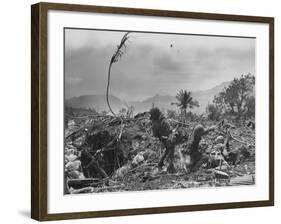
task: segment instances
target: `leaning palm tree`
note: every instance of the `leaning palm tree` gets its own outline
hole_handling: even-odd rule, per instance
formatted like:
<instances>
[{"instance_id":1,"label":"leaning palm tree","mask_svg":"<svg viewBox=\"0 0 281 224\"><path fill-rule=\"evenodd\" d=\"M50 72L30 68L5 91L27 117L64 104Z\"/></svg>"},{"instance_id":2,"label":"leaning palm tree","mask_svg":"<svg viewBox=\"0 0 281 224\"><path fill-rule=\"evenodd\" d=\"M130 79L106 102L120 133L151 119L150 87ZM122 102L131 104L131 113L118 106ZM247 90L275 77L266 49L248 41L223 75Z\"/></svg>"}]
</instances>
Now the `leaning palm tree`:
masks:
<instances>
[{"instance_id":1,"label":"leaning palm tree","mask_svg":"<svg viewBox=\"0 0 281 224\"><path fill-rule=\"evenodd\" d=\"M109 91L110 85L111 69L113 64L118 62L126 51L126 43L129 38L129 33L131 32L128 32L124 34L121 40L119 45L117 45L117 49L116 50L112 56L109 64L108 71L108 75L106 91L106 100L108 107L110 111L114 116L119 118L121 123L120 128L120 130L117 138L117 142L119 142L121 138L124 127L124 122L121 116L117 116L115 112L113 110L110 104L109 99ZM120 168L119 158L118 160L117 153L115 153L115 162Z\"/></svg>"},{"instance_id":2,"label":"leaning palm tree","mask_svg":"<svg viewBox=\"0 0 281 224\"><path fill-rule=\"evenodd\" d=\"M125 33L121 40L119 45L118 45L116 50L113 55L110 61L108 69L108 76L106 92L106 101L109 109L111 113L115 116L117 116L116 115L111 107L110 103L109 102L109 89L110 85L111 69L113 64L119 62L117 61L121 59L126 50L126 42L129 38L129 33L131 32L126 32L128 33Z\"/></svg>"},{"instance_id":3,"label":"leaning palm tree","mask_svg":"<svg viewBox=\"0 0 281 224\"><path fill-rule=\"evenodd\" d=\"M187 92L187 90L181 90L177 93L176 98L176 100L179 102L174 102L170 104L178 106L183 113L186 114L187 108L192 109L194 107L199 107L199 105L198 101L194 100L193 99L191 95L191 91Z\"/></svg>"},{"instance_id":4,"label":"leaning palm tree","mask_svg":"<svg viewBox=\"0 0 281 224\"><path fill-rule=\"evenodd\" d=\"M108 76L106 92L106 100L108 107L110 111L114 116L119 118L121 122L121 126L120 131L118 135L117 141L119 141L121 138L124 126L124 122L121 116L117 116L116 114L111 107L109 100L109 91L110 85L111 69L113 64L118 62L126 51L126 43L129 38L129 36L130 32L128 32L124 34L121 40L119 45L117 45L117 49L116 50L112 56L109 64L108 71ZM119 165L119 160L118 163ZM116 158L117 160L117 157Z\"/></svg>"}]
</instances>

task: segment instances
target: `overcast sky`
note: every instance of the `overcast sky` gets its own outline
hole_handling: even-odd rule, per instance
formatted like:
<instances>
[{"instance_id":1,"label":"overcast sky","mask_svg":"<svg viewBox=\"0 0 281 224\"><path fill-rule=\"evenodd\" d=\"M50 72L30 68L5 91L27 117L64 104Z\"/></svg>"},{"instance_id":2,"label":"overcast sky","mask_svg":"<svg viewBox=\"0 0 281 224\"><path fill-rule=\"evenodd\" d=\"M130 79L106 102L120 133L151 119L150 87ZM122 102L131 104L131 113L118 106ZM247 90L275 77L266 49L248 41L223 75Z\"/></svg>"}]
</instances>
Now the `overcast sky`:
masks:
<instances>
[{"instance_id":1,"label":"overcast sky","mask_svg":"<svg viewBox=\"0 0 281 224\"><path fill-rule=\"evenodd\" d=\"M114 64L112 68L110 94L114 95L126 101L137 100L141 100L156 94L167 95L176 95L179 89L196 90L203 90L208 89L246 73L255 73L255 39L247 38L221 37L186 35L163 34L149 33L137 33L133 32L127 44L127 49L121 60ZM65 90L66 98L83 95L98 94L105 94L106 89L108 65L113 54L122 37L126 33L112 31L65 29Z\"/></svg>"}]
</instances>

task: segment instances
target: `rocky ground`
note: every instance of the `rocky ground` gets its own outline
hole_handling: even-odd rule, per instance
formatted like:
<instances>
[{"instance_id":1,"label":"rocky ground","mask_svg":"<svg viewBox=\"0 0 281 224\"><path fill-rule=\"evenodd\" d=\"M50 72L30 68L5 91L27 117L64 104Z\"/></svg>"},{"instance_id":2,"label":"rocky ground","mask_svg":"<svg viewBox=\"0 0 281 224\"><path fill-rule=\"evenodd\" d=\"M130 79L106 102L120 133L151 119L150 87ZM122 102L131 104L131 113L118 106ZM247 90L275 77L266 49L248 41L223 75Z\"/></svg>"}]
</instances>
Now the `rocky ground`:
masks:
<instances>
[{"instance_id":1,"label":"rocky ground","mask_svg":"<svg viewBox=\"0 0 281 224\"><path fill-rule=\"evenodd\" d=\"M73 116L68 116L65 125L65 194L71 194L101 192L134 191L165 189L192 188L199 187L212 187L246 185L250 185L255 184L255 133L253 129L244 125L231 125L231 127L224 125L219 126L217 122L205 120L196 121L183 124L175 120L170 119L172 126L181 125L185 131L186 135L190 135L195 125L199 123L206 127L213 125L217 125L216 130L203 137L199 145L200 151L210 156L210 159L219 155L213 155L216 148L218 136L226 137L226 129L231 129L230 151L235 155L235 160L226 162L222 161L218 166L209 168L205 163L197 170L191 172L188 168L188 155L182 153L188 146L187 142L183 142L176 146L174 165L176 169L173 173L167 171L167 164L161 169L156 166L165 149L158 139L152 136L151 131L151 125L147 115L145 114L135 118L120 118L107 115L78 113Z\"/></svg>"}]
</instances>

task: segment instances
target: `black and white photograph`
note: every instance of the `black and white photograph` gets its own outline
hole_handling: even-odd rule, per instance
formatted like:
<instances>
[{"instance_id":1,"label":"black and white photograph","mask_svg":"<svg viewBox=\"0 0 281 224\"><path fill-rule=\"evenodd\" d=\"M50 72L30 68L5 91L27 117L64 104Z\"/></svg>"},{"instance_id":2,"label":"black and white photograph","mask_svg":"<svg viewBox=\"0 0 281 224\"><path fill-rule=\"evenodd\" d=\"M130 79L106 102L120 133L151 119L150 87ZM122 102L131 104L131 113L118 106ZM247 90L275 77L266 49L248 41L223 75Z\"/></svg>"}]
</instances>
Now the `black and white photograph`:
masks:
<instances>
[{"instance_id":1,"label":"black and white photograph","mask_svg":"<svg viewBox=\"0 0 281 224\"><path fill-rule=\"evenodd\" d=\"M167 190L201 188L206 191L211 188L241 187L255 184L255 72L256 38L245 36L222 36L187 33L166 33L139 31L88 29L64 27L64 171L64 194L124 192L154 190Z\"/></svg>"}]
</instances>

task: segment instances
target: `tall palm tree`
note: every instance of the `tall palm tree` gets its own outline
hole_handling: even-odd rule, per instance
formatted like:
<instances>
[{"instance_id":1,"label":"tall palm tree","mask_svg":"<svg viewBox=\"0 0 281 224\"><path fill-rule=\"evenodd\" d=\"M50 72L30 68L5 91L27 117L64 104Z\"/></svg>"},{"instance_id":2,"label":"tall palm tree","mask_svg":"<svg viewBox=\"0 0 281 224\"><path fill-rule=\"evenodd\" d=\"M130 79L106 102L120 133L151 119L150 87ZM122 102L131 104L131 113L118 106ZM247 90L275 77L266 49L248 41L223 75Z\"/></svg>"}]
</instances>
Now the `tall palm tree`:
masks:
<instances>
[{"instance_id":1,"label":"tall palm tree","mask_svg":"<svg viewBox=\"0 0 281 224\"><path fill-rule=\"evenodd\" d=\"M121 40L119 45L118 45L116 50L113 55L110 61L108 69L108 76L106 92L106 101L110 111L115 117L116 115L111 107L109 100L109 92L110 84L111 72L112 66L113 64L118 62L124 54L127 46L126 43L130 37L129 36L130 32L128 32L124 34Z\"/></svg>"},{"instance_id":2,"label":"tall palm tree","mask_svg":"<svg viewBox=\"0 0 281 224\"><path fill-rule=\"evenodd\" d=\"M199 107L199 105L198 101L194 100L193 99L190 91L184 90L181 89L177 94L176 96L176 100L179 102L175 102L171 103L171 105L175 105L179 107L181 111L183 111L185 115L186 114L187 108L192 109L194 107Z\"/></svg>"}]
</instances>

